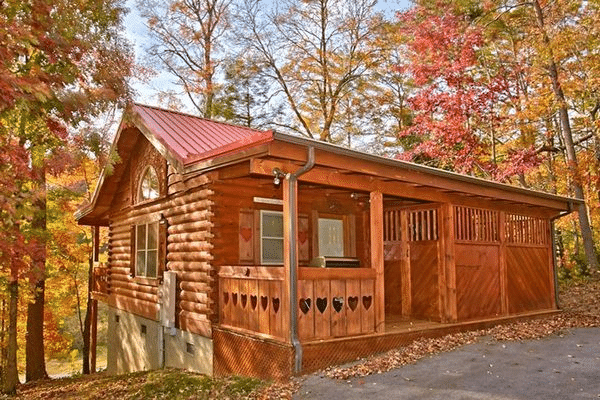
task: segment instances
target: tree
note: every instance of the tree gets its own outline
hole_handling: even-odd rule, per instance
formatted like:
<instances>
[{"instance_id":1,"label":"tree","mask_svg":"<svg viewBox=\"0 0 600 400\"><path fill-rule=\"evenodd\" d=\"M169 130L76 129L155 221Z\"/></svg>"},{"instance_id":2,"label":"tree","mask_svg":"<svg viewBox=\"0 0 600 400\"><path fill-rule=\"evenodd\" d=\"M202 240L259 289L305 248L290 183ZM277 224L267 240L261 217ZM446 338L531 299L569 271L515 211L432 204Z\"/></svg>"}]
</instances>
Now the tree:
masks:
<instances>
[{"instance_id":1,"label":"tree","mask_svg":"<svg viewBox=\"0 0 600 400\"><path fill-rule=\"evenodd\" d=\"M521 52L526 54L530 60L532 90L527 98L528 102L537 104L546 109L547 120L552 122L546 126L555 132L546 130L550 145L544 143L540 148L550 151L560 151L564 155L572 194L577 198L584 200L586 192L584 170L578 158L582 157L587 152L583 146L595 137L594 115L597 111L598 97L593 85L598 78L595 71L599 57L597 50L597 28L598 2L588 2L576 0L567 0L547 3L536 0L529 2L499 1L495 3L489 14L482 18L482 23L493 21L497 27L499 22L504 31L516 32L520 37ZM594 241L587 207L582 204L577 212L588 266L593 271L598 271L598 263L594 247ZM558 146L554 146L552 136L558 140Z\"/></svg>"},{"instance_id":2,"label":"tree","mask_svg":"<svg viewBox=\"0 0 600 400\"><path fill-rule=\"evenodd\" d=\"M19 245L25 261L29 261L26 271L20 270L15 279L26 272L32 287L36 287L34 305L28 315L28 325L31 330L27 338L26 374L28 381L45 377L43 342L44 300L43 284L45 272L45 235L40 232L44 231L45 209L45 180L47 163L58 151L68 138L66 127L101 112L116 101L124 101L129 91L125 78L131 72L131 57L119 30L123 9L110 0L72 2L59 0L51 2L40 0L21 1L5 0L0 3L0 51L3 61L0 65L0 131L4 143L8 143L27 160L28 173L14 178L19 184L11 195L17 200L10 215L3 215L14 229L13 242ZM14 392L14 380L2 388L6 392ZM3 174L11 170L3 164L0 168ZM15 372L7 369L6 375ZM5 253L3 259L11 254Z\"/></svg>"},{"instance_id":3,"label":"tree","mask_svg":"<svg viewBox=\"0 0 600 400\"><path fill-rule=\"evenodd\" d=\"M270 87L263 73L263 66L246 57L240 56L226 62L224 68L224 78L214 105L214 117L221 117L230 122L252 128L267 129L278 113L279 107L270 107Z\"/></svg>"},{"instance_id":4,"label":"tree","mask_svg":"<svg viewBox=\"0 0 600 400\"><path fill-rule=\"evenodd\" d=\"M394 154L406 150L411 150L420 141L416 135L405 134L405 129L413 125L414 112L409 105L408 100L415 88L414 82L407 69L411 64L408 47L402 34L398 31L396 23L385 22L381 27L370 46L376 48L378 53L376 65L372 80L372 86L367 92L366 101L361 105L365 109L368 120L383 137L385 148L384 152Z\"/></svg>"},{"instance_id":5,"label":"tree","mask_svg":"<svg viewBox=\"0 0 600 400\"><path fill-rule=\"evenodd\" d=\"M360 80L367 75L374 65L373 50L368 44L381 20L374 10L375 0L348 1L344 0L311 0L299 2L288 0L279 2L269 11L267 5L259 0L244 0L237 18L244 30L238 34L247 55L257 58L265 67L266 76L279 88L273 95L286 103L289 119L277 122L279 126L311 138L327 141L343 140L344 133L336 130L344 122L339 109L343 101L354 95L353 91Z\"/></svg>"},{"instance_id":6,"label":"tree","mask_svg":"<svg viewBox=\"0 0 600 400\"><path fill-rule=\"evenodd\" d=\"M569 114L567 99L563 90L555 57L545 18L544 12L538 0L533 0L531 4L534 11L538 29L539 29L546 59L548 75L552 84L552 90L558 111L562 134L568 163L569 173L573 179L572 183L573 191L577 199L585 200L584 189L578 176L579 166L571 126L571 118ZM590 269L595 273L598 269L598 261L595 252L590 222L585 203L583 203L578 207L579 220L585 251Z\"/></svg>"},{"instance_id":7,"label":"tree","mask_svg":"<svg viewBox=\"0 0 600 400\"><path fill-rule=\"evenodd\" d=\"M416 113L413 126L404 130L404 134L417 134L420 143L402 156L448 168L462 168L463 172L484 173L500 180L518 179L519 184L558 192L570 187L570 193L581 200L594 182L599 182L597 170L584 165L597 165L588 148L593 147L598 127L595 116L599 109L597 91L593 85L597 80L598 51L597 26L598 2L567 0L546 3L539 0L524 3L507 0L481 3L469 0L454 2L439 0L419 0L413 10L401 14L400 30L412 51L408 69L418 87L409 101ZM578 213L587 263L593 271L597 266L591 227L587 210L583 206ZM544 175L538 167L548 165L548 176L559 178L544 182L539 178ZM551 169L564 163L567 175L558 175ZM592 162L582 164L581 157Z\"/></svg>"},{"instance_id":8,"label":"tree","mask_svg":"<svg viewBox=\"0 0 600 400\"><path fill-rule=\"evenodd\" d=\"M455 12L449 3L437 2L435 8L418 5L400 15L399 26L400 37L406 40L408 63L398 66L412 78L415 88L406 101L414 113L411 126L402 127L399 137L416 137L399 157L465 173L492 176L496 175L498 158L495 151L495 145L498 139L495 135L502 120L497 105L512 98L511 88L512 72L498 64L493 69L483 64L484 35L481 27L473 24L470 15Z\"/></svg>"},{"instance_id":9,"label":"tree","mask_svg":"<svg viewBox=\"0 0 600 400\"><path fill-rule=\"evenodd\" d=\"M220 41L228 27L230 0L172 0L167 2L152 0L139 0L137 4L140 8L142 16L147 19L147 24L154 42L147 50L151 60L156 62L168 72L176 78L176 82L203 117L211 118L213 114L213 104L215 93L214 77L220 62L218 55L221 50L221 45Z\"/></svg>"}]
</instances>

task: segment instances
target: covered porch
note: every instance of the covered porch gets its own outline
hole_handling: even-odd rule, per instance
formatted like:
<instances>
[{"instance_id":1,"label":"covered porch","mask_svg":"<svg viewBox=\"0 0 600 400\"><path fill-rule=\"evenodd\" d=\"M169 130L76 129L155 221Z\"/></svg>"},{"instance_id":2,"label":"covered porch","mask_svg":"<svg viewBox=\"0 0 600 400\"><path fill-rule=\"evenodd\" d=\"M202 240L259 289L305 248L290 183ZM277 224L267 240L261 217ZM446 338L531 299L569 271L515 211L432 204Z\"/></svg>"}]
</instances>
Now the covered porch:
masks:
<instances>
[{"instance_id":1,"label":"covered porch","mask_svg":"<svg viewBox=\"0 0 600 400\"><path fill-rule=\"evenodd\" d=\"M552 251L548 210L530 208L471 196L462 199L390 179L373 179L365 175L347 173L321 168L310 169L295 177L288 172L277 175L277 171L294 171L302 167L265 160L250 160L249 171L265 185L265 176L276 176L281 180L279 195L283 218L283 265L220 265L218 271L218 323L214 330L215 356L215 373L257 375L269 378L307 372L407 344L418 337L437 336L466 329L484 327L512 319L552 312L555 308ZM352 229L344 229L344 258L357 260L357 268L309 266L318 255L319 215L344 220ZM240 237L244 236L244 220L240 216ZM527 279L538 280L531 288L523 283ZM328 198L315 206L318 195ZM311 204L312 214L306 215L307 203ZM344 206L350 200L354 205Z\"/></svg>"}]
</instances>

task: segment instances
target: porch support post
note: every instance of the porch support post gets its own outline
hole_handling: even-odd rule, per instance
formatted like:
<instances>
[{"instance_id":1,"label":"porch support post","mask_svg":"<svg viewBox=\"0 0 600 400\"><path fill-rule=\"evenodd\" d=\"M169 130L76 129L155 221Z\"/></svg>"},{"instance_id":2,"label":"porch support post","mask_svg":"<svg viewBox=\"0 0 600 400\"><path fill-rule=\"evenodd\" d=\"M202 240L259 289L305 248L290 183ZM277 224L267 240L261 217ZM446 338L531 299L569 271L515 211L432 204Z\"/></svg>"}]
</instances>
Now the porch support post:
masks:
<instances>
[{"instance_id":1,"label":"porch support post","mask_svg":"<svg viewBox=\"0 0 600 400\"><path fill-rule=\"evenodd\" d=\"M91 319L90 334L90 373L96 373L97 346L97 329L98 307L98 301L88 295L88 301L91 301L90 314ZM94 226L93 229L92 239L93 243L93 269L95 268L99 260L100 236L100 226ZM94 270L92 270L92 287L88 288L91 290L95 287L96 283L95 284L96 275Z\"/></svg>"},{"instance_id":2,"label":"porch support post","mask_svg":"<svg viewBox=\"0 0 600 400\"><path fill-rule=\"evenodd\" d=\"M298 177L307 172L315 166L315 149L311 145L307 152L307 163L294 173L286 173L282 187L283 193L284 253L284 277L282 301L286 308L282 310L284 327L287 327L285 337L294 347L294 363L293 370L297 375L302 369L302 346L298 337L298 236L297 232L298 222L297 200L298 194ZM279 177L280 171L274 171L275 176Z\"/></svg>"},{"instance_id":3,"label":"porch support post","mask_svg":"<svg viewBox=\"0 0 600 400\"><path fill-rule=\"evenodd\" d=\"M409 233L409 227L408 210L402 210L400 214L401 222L400 224L401 228L401 316L407 319L410 317L412 309L412 293L410 256Z\"/></svg>"},{"instance_id":4,"label":"porch support post","mask_svg":"<svg viewBox=\"0 0 600 400\"><path fill-rule=\"evenodd\" d=\"M93 248L93 259L94 263L99 261L100 233L100 227L98 226L93 226L92 234Z\"/></svg>"},{"instance_id":5,"label":"porch support post","mask_svg":"<svg viewBox=\"0 0 600 400\"><path fill-rule=\"evenodd\" d=\"M443 249L443 259L442 263L445 269L445 279L446 283L445 294L445 312L442 316L443 322L455 322L458 320L457 305L456 280L455 247L455 235L454 228L455 224L454 215L454 209L453 205L449 203L442 204L442 217L441 241Z\"/></svg>"},{"instance_id":6,"label":"porch support post","mask_svg":"<svg viewBox=\"0 0 600 400\"><path fill-rule=\"evenodd\" d=\"M297 316L295 305L291 300L297 296L291 293L297 290L297 282L292 282L293 279L297 279L297 271L293 271L296 267L297 263L294 259L296 253L293 248L296 242L292 231L294 223L292 221L293 218L297 218L297 214L294 213L295 207L291 202L293 195L297 190L297 181L291 181L287 179L282 180L283 198L283 215L284 233L283 246L284 268L284 275L282 299L283 311L282 316L286 342L291 342L293 328L292 323Z\"/></svg>"},{"instance_id":7,"label":"porch support post","mask_svg":"<svg viewBox=\"0 0 600 400\"><path fill-rule=\"evenodd\" d=\"M384 254L383 231L383 196L381 192L376 191L370 193L370 218L371 266L375 271L375 328L376 332L383 332L385 329L385 301L384 278Z\"/></svg>"},{"instance_id":8,"label":"porch support post","mask_svg":"<svg viewBox=\"0 0 600 400\"><path fill-rule=\"evenodd\" d=\"M499 215L498 227L499 243L500 243L499 250L499 263L500 285L501 311L501 315L508 315L508 306L509 308L507 285L508 281L506 257L507 253L506 238L506 227L505 223L506 219L506 213L500 210Z\"/></svg>"}]
</instances>

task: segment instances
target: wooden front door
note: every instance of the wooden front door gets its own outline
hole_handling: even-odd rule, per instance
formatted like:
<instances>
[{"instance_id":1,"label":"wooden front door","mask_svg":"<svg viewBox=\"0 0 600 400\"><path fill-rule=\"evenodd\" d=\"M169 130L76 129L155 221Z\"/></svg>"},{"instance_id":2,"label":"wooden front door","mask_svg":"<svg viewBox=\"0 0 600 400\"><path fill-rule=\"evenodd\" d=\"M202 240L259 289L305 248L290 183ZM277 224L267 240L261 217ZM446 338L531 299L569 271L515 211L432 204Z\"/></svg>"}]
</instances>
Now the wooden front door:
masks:
<instances>
[{"instance_id":1,"label":"wooden front door","mask_svg":"<svg viewBox=\"0 0 600 400\"><path fill-rule=\"evenodd\" d=\"M409 248L407 238L406 213L399 208L384 210L384 273L385 309L386 319L393 319L402 316L407 318L410 314L410 275Z\"/></svg>"}]
</instances>

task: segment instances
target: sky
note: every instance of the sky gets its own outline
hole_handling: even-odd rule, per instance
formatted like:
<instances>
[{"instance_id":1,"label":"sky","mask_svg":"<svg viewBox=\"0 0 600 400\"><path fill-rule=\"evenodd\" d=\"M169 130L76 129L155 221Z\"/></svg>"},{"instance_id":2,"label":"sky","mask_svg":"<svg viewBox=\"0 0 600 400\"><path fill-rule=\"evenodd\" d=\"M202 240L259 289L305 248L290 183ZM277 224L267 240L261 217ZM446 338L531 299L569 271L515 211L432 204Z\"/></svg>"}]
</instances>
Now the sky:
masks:
<instances>
[{"instance_id":1,"label":"sky","mask_svg":"<svg viewBox=\"0 0 600 400\"><path fill-rule=\"evenodd\" d=\"M145 49L150 45L149 34L146 28L144 19L140 16L136 6L136 0L126 0L126 7L130 10L125 18L124 23L126 31L126 36L134 48L136 60L138 64L142 63L145 55ZM157 92L176 86L172 83L174 79L164 72L156 76L148 82L143 82L138 79L133 79L131 83L135 93L134 100L139 103L150 105L160 106L157 96ZM394 11L407 8L411 5L410 0L379 0L376 8L385 12L386 14L391 15ZM181 111L193 111L190 109Z\"/></svg>"}]
</instances>

